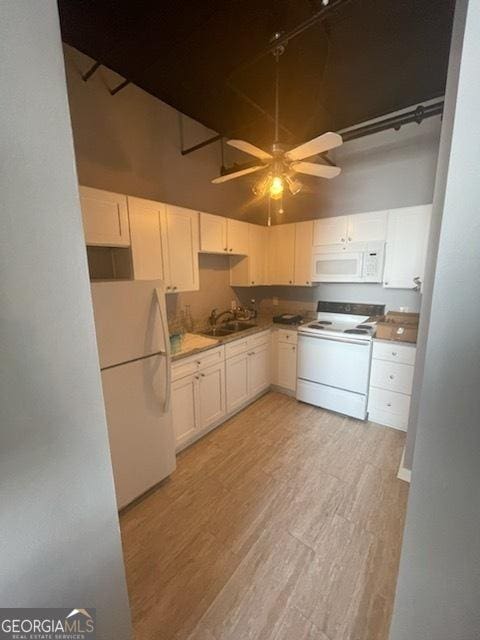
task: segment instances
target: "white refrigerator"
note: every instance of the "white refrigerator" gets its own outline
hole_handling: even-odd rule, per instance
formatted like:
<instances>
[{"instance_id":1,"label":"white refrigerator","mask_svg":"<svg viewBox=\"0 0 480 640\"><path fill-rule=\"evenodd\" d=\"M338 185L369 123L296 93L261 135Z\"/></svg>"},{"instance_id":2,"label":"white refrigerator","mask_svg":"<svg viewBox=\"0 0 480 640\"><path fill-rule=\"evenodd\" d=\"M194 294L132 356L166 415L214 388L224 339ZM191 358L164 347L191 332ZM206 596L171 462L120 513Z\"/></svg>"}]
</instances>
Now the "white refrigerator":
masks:
<instances>
[{"instance_id":1,"label":"white refrigerator","mask_svg":"<svg viewBox=\"0 0 480 640\"><path fill-rule=\"evenodd\" d=\"M170 348L163 281L111 281L93 282L91 286L103 390L118 508L122 508L167 476L175 469L175 447L170 406Z\"/></svg>"}]
</instances>

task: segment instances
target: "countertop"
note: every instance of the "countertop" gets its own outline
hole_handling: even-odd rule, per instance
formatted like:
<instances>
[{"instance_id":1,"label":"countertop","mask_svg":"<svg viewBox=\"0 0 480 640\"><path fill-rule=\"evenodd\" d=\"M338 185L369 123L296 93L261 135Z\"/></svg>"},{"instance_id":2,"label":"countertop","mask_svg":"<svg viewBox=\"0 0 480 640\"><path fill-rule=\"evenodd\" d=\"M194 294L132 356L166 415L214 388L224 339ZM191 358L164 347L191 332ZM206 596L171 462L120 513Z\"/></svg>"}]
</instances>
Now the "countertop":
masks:
<instances>
[{"instance_id":1,"label":"countertop","mask_svg":"<svg viewBox=\"0 0 480 640\"><path fill-rule=\"evenodd\" d=\"M249 329L237 332L227 336L220 336L215 338L198 333L188 333L183 336L181 350L174 352L172 349L171 359L173 363L184 358L213 348L260 332L274 326L274 324L271 319L260 318L255 321L255 326Z\"/></svg>"},{"instance_id":2,"label":"countertop","mask_svg":"<svg viewBox=\"0 0 480 640\"><path fill-rule=\"evenodd\" d=\"M181 349L175 352L172 350L171 360L175 362L182 359L216 347L260 332L270 328L275 328L293 331L297 331L300 325L291 325L274 323L271 318L260 318L255 321L255 326L249 329L234 333L228 336L223 336L215 337L206 336L201 333L188 333L183 336ZM415 343L393 340L389 340L374 338L375 341L391 344L397 344L405 346L416 347Z\"/></svg>"}]
</instances>

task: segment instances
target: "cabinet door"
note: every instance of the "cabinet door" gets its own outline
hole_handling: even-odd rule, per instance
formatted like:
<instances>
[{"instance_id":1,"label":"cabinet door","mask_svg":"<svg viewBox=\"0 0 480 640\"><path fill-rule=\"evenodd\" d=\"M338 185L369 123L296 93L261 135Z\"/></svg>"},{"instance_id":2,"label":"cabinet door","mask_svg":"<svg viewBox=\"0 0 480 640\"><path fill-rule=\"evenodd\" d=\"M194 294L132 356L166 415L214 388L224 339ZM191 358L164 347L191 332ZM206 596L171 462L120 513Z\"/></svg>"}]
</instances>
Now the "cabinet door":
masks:
<instances>
[{"instance_id":1,"label":"cabinet door","mask_svg":"<svg viewBox=\"0 0 480 640\"><path fill-rule=\"evenodd\" d=\"M259 225L249 224L249 248L250 274L250 285L252 286L263 285L267 283L266 272L267 235L267 227L263 227Z\"/></svg>"},{"instance_id":2,"label":"cabinet door","mask_svg":"<svg viewBox=\"0 0 480 640\"><path fill-rule=\"evenodd\" d=\"M294 284L298 286L311 286L311 270L313 242L313 221L307 221L295 224L295 249L294 272Z\"/></svg>"},{"instance_id":3,"label":"cabinet door","mask_svg":"<svg viewBox=\"0 0 480 640\"><path fill-rule=\"evenodd\" d=\"M409 207L390 211L388 217L385 267L383 285L388 288L416 289L423 282L431 213L431 205L420 205L422 206Z\"/></svg>"},{"instance_id":4,"label":"cabinet door","mask_svg":"<svg viewBox=\"0 0 480 640\"><path fill-rule=\"evenodd\" d=\"M201 212L200 215L200 251L210 253L224 253L228 252L227 239L227 219L223 217Z\"/></svg>"},{"instance_id":5,"label":"cabinet door","mask_svg":"<svg viewBox=\"0 0 480 640\"><path fill-rule=\"evenodd\" d=\"M79 190L86 244L92 246L103 246L124 247L130 245L130 239L128 219L127 200L125 195L110 192L88 187L80 186Z\"/></svg>"},{"instance_id":6,"label":"cabinet door","mask_svg":"<svg viewBox=\"0 0 480 640\"><path fill-rule=\"evenodd\" d=\"M348 216L339 216L323 219L315 220L314 225L314 233L313 246L332 245L337 244L341 245L347 242L348 220Z\"/></svg>"},{"instance_id":7,"label":"cabinet door","mask_svg":"<svg viewBox=\"0 0 480 640\"><path fill-rule=\"evenodd\" d=\"M248 255L249 251L249 227L248 223L233 219L227 218L227 236L228 252L239 255Z\"/></svg>"},{"instance_id":8,"label":"cabinet door","mask_svg":"<svg viewBox=\"0 0 480 640\"><path fill-rule=\"evenodd\" d=\"M268 344L265 344L254 349L248 353L248 386L249 398L252 398L266 389L270 386L270 349Z\"/></svg>"},{"instance_id":9,"label":"cabinet door","mask_svg":"<svg viewBox=\"0 0 480 640\"><path fill-rule=\"evenodd\" d=\"M284 225L276 225L268 229L269 237L268 247L269 277L269 284L275 284L284 285L293 284L294 278L295 246L295 224L286 224Z\"/></svg>"},{"instance_id":10,"label":"cabinet door","mask_svg":"<svg viewBox=\"0 0 480 640\"><path fill-rule=\"evenodd\" d=\"M384 242L386 238L387 221L388 211L377 211L372 212L356 214L348 217L348 229L347 242Z\"/></svg>"},{"instance_id":11,"label":"cabinet door","mask_svg":"<svg viewBox=\"0 0 480 640\"><path fill-rule=\"evenodd\" d=\"M294 391L296 390L297 368L297 352L296 345L282 342L279 342L277 346L277 384L281 387Z\"/></svg>"},{"instance_id":12,"label":"cabinet door","mask_svg":"<svg viewBox=\"0 0 480 640\"><path fill-rule=\"evenodd\" d=\"M248 361L249 357L247 353L243 353L226 360L226 390L227 410L228 414L245 404L249 400L248 377Z\"/></svg>"},{"instance_id":13,"label":"cabinet door","mask_svg":"<svg viewBox=\"0 0 480 640\"><path fill-rule=\"evenodd\" d=\"M162 216L162 247L164 256L165 274L165 280L167 284L167 292L193 291L199 289L199 267L198 262L199 240L198 213L181 207L166 205L166 210Z\"/></svg>"},{"instance_id":14,"label":"cabinet door","mask_svg":"<svg viewBox=\"0 0 480 640\"><path fill-rule=\"evenodd\" d=\"M199 380L198 389L198 397L199 417L197 427L202 430L207 428L217 422L224 416L226 411L225 390L225 366L223 362L208 368L197 374Z\"/></svg>"},{"instance_id":15,"label":"cabinet door","mask_svg":"<svg viewBox=\"0 0 480 640\"><path fill-rule=\"evenodd\" d=\"M175 438L177 448L181 446L193 436L196 429L197 417L196 394L196 387L198 382L194 376L188 376L172 383L171 392L172 419Z\"/></svg>"},{"instance_id":16,"label":"cabinet door","mask_svg":"<svg viewBox=\"0 0 480 640\"><path fill-rule=\"evenodd\" d=\"M164 204L148 200L128 196L128 208L130 224L131 246L133 273L136 280L164 279L163 258L161 236L161 215L165 208Z\"/></svg>"}]
</instances>

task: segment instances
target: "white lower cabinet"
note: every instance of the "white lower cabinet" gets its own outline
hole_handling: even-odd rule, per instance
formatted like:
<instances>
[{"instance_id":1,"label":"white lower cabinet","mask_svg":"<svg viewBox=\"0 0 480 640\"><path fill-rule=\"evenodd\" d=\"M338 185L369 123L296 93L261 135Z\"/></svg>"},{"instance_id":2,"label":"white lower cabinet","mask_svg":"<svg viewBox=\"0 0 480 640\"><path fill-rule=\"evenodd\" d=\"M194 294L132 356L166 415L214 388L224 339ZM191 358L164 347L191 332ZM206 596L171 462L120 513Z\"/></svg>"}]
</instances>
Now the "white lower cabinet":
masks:
<instances>
[{"instance_id":1,"label":"white lower cabinet","mask_svg":"<svg viewBox=\"0 0 480 640\"><path fill-rule=\"evenodd\" d=\"M255 397L270 386L270 353L269 342L255 348L247 354L248 359L247 363L248 367L248 393L249 399Z\"/></svg>"},{"instance_id":2,"label":"white lower cabinet","mask_svg":"<svg viewBox=\"0 0 480 640\"><path fill-rule=\"evenodd\" d=\"M223 360L218 364L208 367L195 373L176 380L172 384L172 417L177 449L193 440L197 434L203 432L220 421L226 413L225 382L225 369Z\"/></svg>"},{"instance_id":3,"label":"white lower cabinet","mask_svg":"<svg viewBox=\"0 0 480 640\"><path fill-rule=\"evenodd\" d=\"M222 422L228 416L242 408L270 387L270 330L268 330L227 343L226 347L220 346L175 362L172 366L172 414L177 452Z\"/></svg>"},{"instance_id":4,"label":"white lower cabinet","mask_svg":"<svg viewBox=\"0 0 480 640\"><path fill-rule=\"evenodd\" d=\"M227 407L227 412L231 413L248 402L249 397L248 374L248 366L249 356L245 352L226 360L226 385Z\"/></svg>"},{"instance_id":5,"label":"white lower cabinet","mask_svg":"<svg viewBox=\"0 0 480 640\"><path fill-rule=\"evenodd\" d=\"M280 390L284 390L288 392L295 392L296 388L297 372L297 332L293 330L283 329L274 330L273 339L273 355L272 360L273 374L272 376L273 382Z\"/></svg>"},{"instance_id":6,"label":"white lower cabinet","mask_svg":"<svg viewBox=\"0 0 480 640\"><path fill-rule=\"evenodd\" d=\"M180 447L194 437L196 430L197 421L196 380L193 374L172 383L171 395L172 417L176 446Z\"/></svg>"},{"instance_id":7,"label":"white lower cabinet","mask_svg":"<svg viewBox=\"0 0 480 640\"><path fill-rule=\"evenodd\" d=\"M414 369L415 355L416 350L415 345L400 344L393 342L374 341L372 357L368 406L368 416L371 421L402 430L407 430L409 415Z\"/></svg>"},{"instance_id":8,"label":"white lower cabinet","mask_svg":"<svg viewBox=\"0 0 480 640\"><path fill-rule=\"evenodd\" d=\"M218 422L225 414L226 410L225 383L225 368L222 361L220 364L212 366L202 371L197 375L198 381L198 428L204 430Z\"/></svg>"}]
</instances>

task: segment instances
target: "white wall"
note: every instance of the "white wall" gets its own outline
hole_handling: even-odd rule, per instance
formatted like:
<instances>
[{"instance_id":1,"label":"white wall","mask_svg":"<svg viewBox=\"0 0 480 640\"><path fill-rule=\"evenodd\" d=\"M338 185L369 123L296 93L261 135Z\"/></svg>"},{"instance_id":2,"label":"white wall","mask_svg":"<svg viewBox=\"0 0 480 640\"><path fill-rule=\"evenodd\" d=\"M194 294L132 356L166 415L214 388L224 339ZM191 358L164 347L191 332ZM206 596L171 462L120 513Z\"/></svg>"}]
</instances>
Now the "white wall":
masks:
<instances>
[{"instance_id":1,"label":"white wall","mask_svg":"<svg viewBox=\"0 0 480 640\"><path fill-rule=\"evenodd\" d=\"M181 156L180 113L176 110L132 84L112 97L108 91L124 79L103 66L85 83L81 77L94 61L66 44L64 48L69 99L79 180L82 184L193 208L231 217L246 218L247 214L248 188L242 180L220 185L211 185L211 179L219 175L221 162L220 143L215 143L186 156ZM189 147L211 137L214 133L199 123L183 116L185 145ZM226 162L230 164L235 158L237 153L226 145Z\"/></svg>"},{"instance_id":2,"label":"white wall","mask_svg":"<svg viewBox=\"0 0 480 640\"><path fill-rule=\"evenodd\" d=\"M0 347L0 495L1 547L0 600L2 607L97 607L98 639L130 639L130 621L101 388L68 108L56 1L4 0L0 3L0 144L2 160L0 175Z\"/></svg>"},{"instance_id":3,"label":"white wall","mask_svg":"<svg viewBox=\"0 0 480 640\"><path fill-rule=\"evenodd\" d=\"M434 199L434 217L442 217L434 281L432 270L425 284L427 293L431 288L431 313L427 315L428 337L425 347L424 376L418 412L418 427L413 461L412 478L393 621L390 636L391 640L472 640L479 637L480 623L480 535L480 466L479 462L480 442L480 343L478 335L478 319L480 315L480 218L480 84L478 80L478 62L480 55L480 3L476 0L457 0L444 118L444 134L440 151L439 170Z\"/></svg>"}]
</instances>

